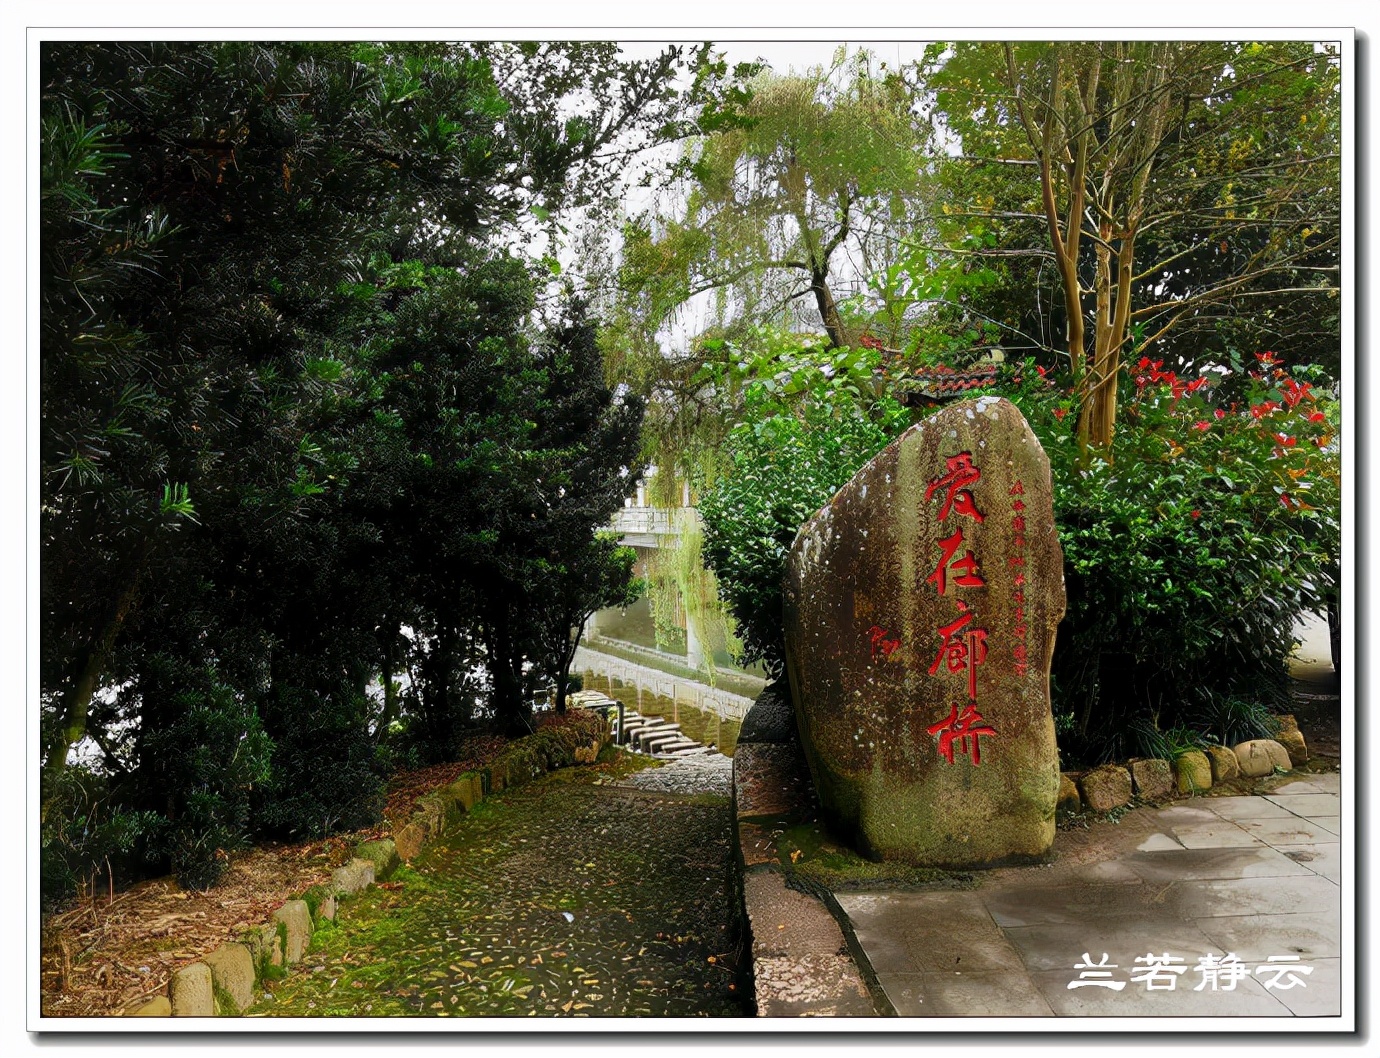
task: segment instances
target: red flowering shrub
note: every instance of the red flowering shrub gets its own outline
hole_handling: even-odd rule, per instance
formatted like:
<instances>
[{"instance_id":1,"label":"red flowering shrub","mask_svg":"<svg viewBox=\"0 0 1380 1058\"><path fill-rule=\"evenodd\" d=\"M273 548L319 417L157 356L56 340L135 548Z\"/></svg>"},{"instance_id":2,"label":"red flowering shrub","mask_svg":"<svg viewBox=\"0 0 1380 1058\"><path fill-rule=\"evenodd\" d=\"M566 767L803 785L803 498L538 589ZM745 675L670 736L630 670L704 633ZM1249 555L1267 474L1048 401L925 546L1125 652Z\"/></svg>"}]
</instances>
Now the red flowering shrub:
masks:
<instances>
[{"instance_id":1,"label":"red flowering shrub","mask_svg":"<svg viewBox=\"0 0 1380 1058\"><path fill-rule=\"evenodd\" d=\"M1223 722L1231 702L1269 704L1285 692L1293 625L1302 612L1319 612L1335 585L1339 547L1338 403L1320 377L1303 367L1290 374L1271 353L1259 353L1249 371L1208 370L1186 379L1160 362L1142 358L1123 382L1117 431L1109 459L1085 458L1077 447L1075 406L1067 390L1031 384L1014 395L1051 458L1069 602L1054 659L1055 702L1064 756L1085 761L1139 751L1139 733L1185 727L1226 740L1265 732Z\"/></svg>"}]
</instances>

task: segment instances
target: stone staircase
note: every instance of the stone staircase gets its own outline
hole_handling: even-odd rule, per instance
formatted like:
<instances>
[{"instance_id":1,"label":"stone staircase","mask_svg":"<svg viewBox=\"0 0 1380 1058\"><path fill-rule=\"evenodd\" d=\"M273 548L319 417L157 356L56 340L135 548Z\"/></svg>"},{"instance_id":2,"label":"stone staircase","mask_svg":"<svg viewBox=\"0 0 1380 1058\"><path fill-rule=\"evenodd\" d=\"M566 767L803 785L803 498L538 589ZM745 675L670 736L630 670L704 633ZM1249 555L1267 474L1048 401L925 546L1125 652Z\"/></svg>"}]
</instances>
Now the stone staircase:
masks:
<instances>
[{"instance_id":1,"label":"stone staircase","mask_svg":"<svg viewBox=\"0 0 1380 1058\"><path fill-rule=\"evenodd\" d=\"M655 716L643 716L634 709L624 706L620 717L618 702L597 691L581 691L568 696L570 706L594 710L603 713L613 724L614 743L637 752L663 758L679 758L717 752L685 735L678 724Z\"/></svg>"}]
</instances>

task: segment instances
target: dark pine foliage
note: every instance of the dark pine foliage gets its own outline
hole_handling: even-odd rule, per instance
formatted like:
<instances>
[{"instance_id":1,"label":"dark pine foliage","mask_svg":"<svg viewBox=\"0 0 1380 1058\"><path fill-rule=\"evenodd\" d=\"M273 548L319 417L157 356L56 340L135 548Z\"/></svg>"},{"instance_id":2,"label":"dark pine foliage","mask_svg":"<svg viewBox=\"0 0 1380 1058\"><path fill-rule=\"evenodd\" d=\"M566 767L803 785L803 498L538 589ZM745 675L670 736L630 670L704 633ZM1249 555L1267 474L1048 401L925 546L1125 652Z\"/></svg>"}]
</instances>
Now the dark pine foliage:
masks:
<instances>
[{"instance_id":1,"label":"dark pine foliage","mask_svg":"<svg viewBox=\"0 0 1380 1058\"><path fill-rule=\"evenodd\" d=\"M554 617L545 603L587 583L594 529L608 517L634 458L641 408L608 392L582 320L542 337L530 267L500 247L521 235L523 218L597 201L613 146L673 133L688 101L673 86L685 58L676 48L647 63L617 63L612 45L72 43L46 44L42 54L42 684L44 768L54 841L69 830L59 799L69 748L80 743L98 755L107 802L142 825L114 829L197 884L212 882L225 853L252 832L319 833L377 816L389 731L411 726L441 756L474 715L497 712L510 729L521 724L528 669L548 664ZM386 687L381 710L368 686L381 676ZM398 694L391 677L411 674L410 691ZM567 98L579 118L557 119Z\"/></svg>"}]
</instances>

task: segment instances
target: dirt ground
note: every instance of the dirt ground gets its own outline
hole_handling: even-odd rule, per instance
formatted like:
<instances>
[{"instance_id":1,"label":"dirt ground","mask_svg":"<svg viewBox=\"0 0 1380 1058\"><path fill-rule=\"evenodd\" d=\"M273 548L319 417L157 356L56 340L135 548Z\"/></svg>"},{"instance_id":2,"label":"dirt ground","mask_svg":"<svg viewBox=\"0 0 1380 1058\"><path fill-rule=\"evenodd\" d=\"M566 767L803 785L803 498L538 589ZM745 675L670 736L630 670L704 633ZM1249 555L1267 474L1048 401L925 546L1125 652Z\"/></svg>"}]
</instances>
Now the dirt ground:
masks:
<instances>
[{"instance_id":1,"label":"dirt ground","mask_svg":"<svg viewBox=\"0 0 1380 1058\"><path fill-rule=\"evenodd\" d=\"M501 738L486 737L469 740L461 761L397 773L390 782L383 822L377 828L294 844L263 844L233 857L226 877L210 891L185 890L170 877L146 880L121 891L85 894L44 920L41 965L41 1012L48 1017L101 1017L122 1015L166 991L172 973L267 918L286 900L315 884L327 882L333 869L345 863L357 842L391 833L390 820L406 820L419 796L491 761L505 743Z\"/></svg>"}]
</instances>

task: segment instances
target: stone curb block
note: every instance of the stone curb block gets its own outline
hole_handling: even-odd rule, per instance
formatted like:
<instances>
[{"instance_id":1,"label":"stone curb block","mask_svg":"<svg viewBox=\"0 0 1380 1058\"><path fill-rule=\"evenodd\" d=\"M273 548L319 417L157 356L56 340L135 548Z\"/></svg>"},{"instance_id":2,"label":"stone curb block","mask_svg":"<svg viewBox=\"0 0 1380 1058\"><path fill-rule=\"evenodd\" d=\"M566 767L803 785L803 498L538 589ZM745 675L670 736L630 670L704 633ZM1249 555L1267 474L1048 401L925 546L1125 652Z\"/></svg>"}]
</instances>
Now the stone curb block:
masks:
<instances>
[{"instance_id":1,"label":"stone curb block","mask_svg":"<svg viewBox=\"0 0 1380 1058\"><path fill-rule=\"evenodd\" d=\"M1078 784L1084 802L1092 811L1105 812L1126 805L1131 798L1131 775L1126 767L1114 764L1107 764L1091 770L1082 777Z\"/></svg>"},{"instance_id":2,"label":"stone curb block","mask_svg":"<svg viewBox=\"0 0 1380 1058\"><path fill-rule=\"evenodd\" d=\"M216 1015L211 968L202 962L194 962L175 971L170 984L170 1010L173 1017L210 1017Z\"/></svg>"},{"instance_id":3,"label":"stone curb block","mask_svg":"<svg viewBox=\"0 0 1380 1058\"><path fill-rule=\"evenodd\" d=\"M351 895L365 889L374 882L374 866L371 861L355 858L348 864L336 869L332 873L330 886L337 895Z\"/></svg>"},{"instance_id":4,"label":"stone curb block","mask_svg":"<svg viewBox=\"0 0 1380 1058\"><path fill-rule=\"evenodd\" d=\"M1183 795L1193 794L1210 789L1212 785L1212 775L1210 762L1205 753L1200 750L1189 750L1182 753L1175 759L1174 767L1178 792Z\"/></svg>"},{"instance_id":5,"label":"stone curb block","mask_svg":"<svg viewBox=\"0 0 1380 1058\"><path fill-rule=\"evenodd\" d=\"M213 990L217 995L232 1004L233 1009L217 1011L226 1014L239 1014L251 1005L254 997L255 973L254 961L247 945L232 942L221 945L202 960L210 967Z\"/></svg>"},{"instance_id":6,"label":"stone curb block","mask_svg":"<svg viewBox=\"0 0 1380 1058\"><path fill-rule=\"evenodd\" d=\"M1056 816L1076 815L1082 811L1083 805L1076 783L1072 777L1061 772L1059 789L1056 800Z\"/></svg>"},{"instance_id":7,"label":"stone curb block","mask_svg":"<svg viewBox=\"0 0 1380 1058\"><path fill-rule=\"evenodd\" d=\"M755 987L759 1017L828 1017L849 1016L876 1017L876 1012L866 986L852 958L846 954L807 954L793 957L786 956L766 957L754 960Z\"/></svg>"},{"instance_id":8,"label":"stone curb block","mask_svg":"<svg viewBox=\"0 0 1380 1058\"><path fill-rule=\"evenodd\" d=\"M403 862L409 862L419 854L425 843L425 833L421 827L414 823L408 823L394 834L395 848Z\"/></svg>"},{"instance_id":9,"label":"stone curb block","mask_svg":"<svg viewBox=\"0 0 1380 1058\"><path fill-rule=\"evenodd\" d=\"M242 939L261 975L263 968L267 966L280 967L284 964L282 940L276 926L270 922L252 928L245 933Z\"/></svg>"},{"instance_id":10,"label":"stone curb block","mask_svg":"<svg viewBox=\"0 0 1380 1058\"><path fill-rule=\"evenodd\" d=\"M1288 770L1292 767L1288 753L1278 741L1264 739L1257 739L1241 743L1233 748L1243 777L1254 778L1271 775L1276 767Z\"/></svg>"},{"instance_id":11,"label":"stone curb block","mask_svg":"<svg viewBox=\"0 0 1380 1058\"><path fill-rule=\"evenodd\" d=\"M1275 741L1279 742L1285 749L1293 767L1297 767L1307 762L1310 758L1305 739L1298 727L1296 719L1292 714L1283 714L1277 717L1280 726Z\"/></svg>"},{"instance_id":12,"label":"stone curb block","mask_svg":"<svg viewBox=\"0 0 1380 1058\"><path fill-rule=\"evenodd\" d=\"M354 856L359 859L366 860L373 864L375 880L387 880L400 865L400 859L395 843L392 839L384 839L364 842L355 849Z\"/></svg>"},{"instance_id":13,"label":"stone curb block","mask_svg":"<svg viewBox=\"0 0 1380 1058\"><path fill-rule=\"evenodd\" d=\"M361 843L350 863L333 870L329 884L317 888L316 920L335 920L340 897L355 894L388 877L487 795L572 763L592 763L609 740L607 730L598 738L568 750L563 745L540 755L540 763L500 757L493 767L465 772L451 784L422 796L412 820L391 838ZM157 995L125 1015L148 1017L236 1015L253 1003L253 989L262 982L264 967L284 967L300 961L309 946L314 929L312 910L306 900L289 900L273 914L270 922L248 929L238 942L227 942L204 959L173 971L168 996ZM238 1008L217 1012L216 989ZM248 996L242 981L249 980Z\"/></svg>"},{"instance_id":14,"label":"stone curb block","mask_svg":"<svg viewBox=\"0 0 1380 1058\"><path fill-rule=\"evenodd\" d=\"M307 889L301 896L308 906L314 928L322 922L335 917L336 899L333 889L327 885L316 884Z\"/></svg>"},{"instance_id":15,"label":"stone curb block","mask_svg":"<svg viewBox=\"0 0 1380 1058\"><path fill-rule=\"evenodd\" d=\"M1133 791L1137 797L1144 799L1159 799L1171 796L1174 790L1174 776L1170 761L1157 758L1134 759L1129 762Z\"/></svg>"},{"instance_id":16,"label":"stone curb block","mask_svg":"<svg viewBox=\"0 0 1380 1058\"><path fill-rule=\"evenodd\" d=\"M794 782L774 790L783 777L782 761L771 753L749 752L733 758L731 806L737 855L738 892L750 940L749 958L757 999L757 1017L845 1015L877 1016L875 1004L833 911L818 899L788 888L777 864L778 842L786 823L751 819L752 805L742 803L759 799L764 782L774 793L786 795L779 805L789 817L800 818L803 812L797 801L802 798L812 805L812 787L807 794ZM761 745L749 743L748 747L761 750ZM786 746L793 755L799 748Z\"/></svg>"},{"instance_id":17,"label":"stone curb block","mask_svg":"<svg viewBox=\"0 0 1380 1058\"><path fill-rule=\"evenodd\" d=\"M304 900L289 900L272 914L272 920L285 926L287 933L285 947L285 963L290 966L300 961L309 945L312 933L312 922L309 907Z\"/></svg>"},{"instance_id":18,"label":"stone curb block","mask_svg":"<svg viewBox=\"0 0 1380 1058\"><path fill-rule=\"evenodd\" d=\"M1241 773L1239 762L1232 750L1221 746L1209 746L1204 751L1209 760L1213 783L1219 784L1239 778Z\"/></svg>"}]
</instances>

